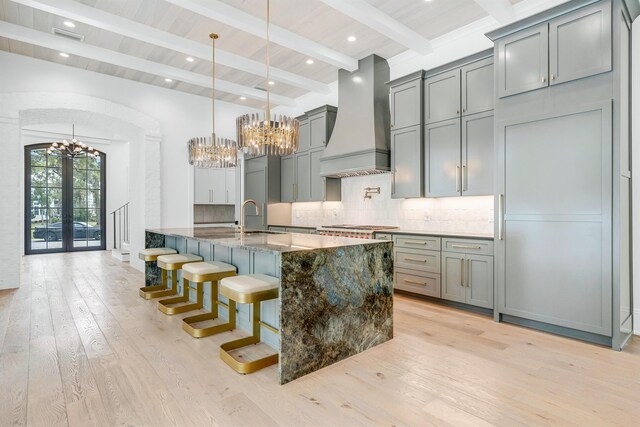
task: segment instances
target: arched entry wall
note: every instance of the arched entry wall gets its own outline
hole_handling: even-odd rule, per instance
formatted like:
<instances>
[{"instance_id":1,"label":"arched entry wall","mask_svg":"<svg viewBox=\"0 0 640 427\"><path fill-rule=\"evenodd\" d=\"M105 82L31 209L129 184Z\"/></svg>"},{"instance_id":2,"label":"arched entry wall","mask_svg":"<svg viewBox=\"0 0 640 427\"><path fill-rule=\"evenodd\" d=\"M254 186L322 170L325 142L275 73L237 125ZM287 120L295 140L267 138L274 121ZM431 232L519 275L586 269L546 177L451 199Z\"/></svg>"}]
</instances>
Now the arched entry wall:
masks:
<instances>
[{"instance_id":1,"label":"arched entry wall","mask_svg":"<svg viewBox=\"0 0 640 427\"><path fill-rule=\"evenodd\" d=\"M16 288L20 286L20 263L23 252L23 143L21 139L21 128L31 125L65 123L83 124L113 132L114 139L129 140L129 158L131 165L129 194L131 199L130 211L131 251L133 255L144 246L144 228L149 227L160 227L161 220L160 146L162 139L159 123L154 119L134 109L100 98L78 94L51 92L23 92L0 94L0 172L3 185L0 185L0 234L2 241L0 248L0 289ZM132 265L141 270L144 265L132 255Z\"/></svg>"}]
</instances>

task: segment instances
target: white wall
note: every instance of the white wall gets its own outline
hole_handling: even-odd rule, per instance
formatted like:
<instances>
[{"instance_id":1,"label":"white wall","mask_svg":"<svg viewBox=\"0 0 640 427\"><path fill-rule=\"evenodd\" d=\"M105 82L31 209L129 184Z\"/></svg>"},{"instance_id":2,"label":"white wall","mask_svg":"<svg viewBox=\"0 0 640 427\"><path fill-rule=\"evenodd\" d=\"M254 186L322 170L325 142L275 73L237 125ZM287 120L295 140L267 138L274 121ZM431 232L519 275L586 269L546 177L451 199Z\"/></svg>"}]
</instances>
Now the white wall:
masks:
<instances>
[{"instance_id":1,"label":"white wall","mask_svg":"<svg viewBox=\"0 0 640 427\"><path fill-rule=\"evenodd\" d=\"M632 176L632 181L633 237L633 256L634 284L633 288L634 304L634 333L640 336L640 182L637 177L640 172L640 18L635 20L632 27L632 106L632 163L633 167Z\"/></svg>"}]
</instances>

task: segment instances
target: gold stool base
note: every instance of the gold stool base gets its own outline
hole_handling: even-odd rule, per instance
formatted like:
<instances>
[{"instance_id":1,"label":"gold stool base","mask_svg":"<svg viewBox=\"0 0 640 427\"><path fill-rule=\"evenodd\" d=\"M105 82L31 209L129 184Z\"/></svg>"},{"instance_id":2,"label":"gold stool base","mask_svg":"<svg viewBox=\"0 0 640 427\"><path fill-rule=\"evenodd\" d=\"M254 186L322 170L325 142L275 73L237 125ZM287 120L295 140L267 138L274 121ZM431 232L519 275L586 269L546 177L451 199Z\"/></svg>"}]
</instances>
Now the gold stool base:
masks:
<instances>
[{"instance_id":1,"label":"gold stool base","mask_svg":"<svg viewBox=\"0 0 640 427\"><path fill-rule=\"evenodd\" d=\"M177 284L176 271L172 271L171 278L171 285L172 286L168 287L167 270L161 268L161 285L156 285L146 286L139 288L139 295L142 299L148 300L161 297L172 296L177 295Z\"/></svg>"},{"instance_id":2,"label":"gold stool base","mask_svg":"<svg viewBox=\"0 0 640 427\"><path fill-rule=\"evenodd\" d=\"M162 300L158 302L158 309L162 312L167 315L171 315L183 313L194 310L201 309L203 304L192 303L176 306L169 306L175 304L185 303L189 302L189 297L176 297L171 299Z\"/></svg>"},{"instance_id":3,"label":"gold stool base","mask_svg":"<svg viewBox=\"0 0 640 427\"><path fill-rule=\"evenodd\" d=\"M260 343L261 342L259 337L250 336L225 343L220 346L220 356L223 361L238 373L245 374L251 373L271 365L278 363L279 357L278 353L255 360L247 362L241 362L239 361L229 353L230 351L251 345Z\"/></svg>"},{"instance_id":4,"label":"gold stool base","mask_svg":"<svg viewBox=\"0 0 640 427\"><path fill-rule=\"evenodd\" d=\"M193 324L210 320L214 320L218 318L218 316L211 313L205 313L203 314L197 315L184 318L182 326L184 331L195 338L201 338L228 331L235 329L235 325L230 322L225 323L209 327L199 328L192 327Z\"/></svg>"},{"instance_id":5,"label":"gold stool base","mask_svg":"<svg viewBox=\"0 0 640 427\"><path fill-rule=\"evenodd\" d=\"M156 297L162 295L156 295L157 292L167 290L165 286L163 285L150 285L152 286L147 286L139 288L139 296L146 300L149 300Z\"/></svg>"}]
</instances>

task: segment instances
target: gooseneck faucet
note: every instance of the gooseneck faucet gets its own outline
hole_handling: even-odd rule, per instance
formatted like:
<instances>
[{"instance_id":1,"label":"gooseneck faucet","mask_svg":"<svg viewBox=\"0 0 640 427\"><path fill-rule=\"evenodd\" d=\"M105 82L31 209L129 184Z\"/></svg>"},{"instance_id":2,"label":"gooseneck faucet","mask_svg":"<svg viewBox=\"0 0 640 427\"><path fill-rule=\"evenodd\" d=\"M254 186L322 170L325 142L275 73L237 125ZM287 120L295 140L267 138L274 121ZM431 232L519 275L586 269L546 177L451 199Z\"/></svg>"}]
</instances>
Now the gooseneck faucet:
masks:
<instances>
[{"instance_id":1,"label":"gooseneck faucet","mask_svg":"<svg viewBox=\"0 0 640 427\"><path fill-rule=\"evenodd\" d=\"M241 212L240 232L242 236L244 234L245 226L245 216L244 212L246 204L251 204L255 205L256 215L259 215L259 208L257 204L254 200L250 199L247 199L242 203Z\"/></svg>"}]
</instances>

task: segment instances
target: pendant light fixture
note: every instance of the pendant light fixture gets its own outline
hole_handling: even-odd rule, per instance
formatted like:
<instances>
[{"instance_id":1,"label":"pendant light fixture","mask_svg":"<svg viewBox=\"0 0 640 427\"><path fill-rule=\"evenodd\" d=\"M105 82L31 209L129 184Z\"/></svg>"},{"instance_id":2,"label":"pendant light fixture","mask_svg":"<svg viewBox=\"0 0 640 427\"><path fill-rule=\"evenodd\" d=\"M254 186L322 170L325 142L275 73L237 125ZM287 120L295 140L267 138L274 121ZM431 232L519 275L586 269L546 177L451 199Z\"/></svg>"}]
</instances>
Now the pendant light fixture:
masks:
<instances>
[{"instance_id":1,"label":"pendant light fixture","mask_svg":"<svg viewBox=\"0 0 640 427\"><path fill-rule=\"evenodd\" d=\"M71 140L64 139L60 142L53 142L51 146L47 150L47 154L52 155L63 156L71 159L82 156L86 156L94 158L98 158L100 154L96 149L81 142L75 138L75 125L72 125L72 136Z\"/></svg>"},{"instance_id":2,"label":"pendant light fixture","mask_svg":"<svg viewBox=\"0 0 640 427\"><path fill-rule=\"evenodd\" d=\"M236 142L230 139L222 138L216 138L215 129L215 41L220 36L211 32L210 37L212 41L212 61L213 65L212 76L212 132L210 137L197 137L190 139L188 143L189 155L189 163L199 168L222 168L235 167L237 163L237 146Z\"/></svg>"},{"instance_id":3,"label":"pendant light fixture","mask_svg":"<svg viewBox=\"0 0 640 427\"><path fill-rule=\"evenodd\" d=\"M270 39L269 35L270 13L270 1L266 0L266 82L265 86L267 102L265 114L261 119L258 114L246 114L237 118L237 131L238 147L246 153L253 155L291 155L298 149L299 137L299 123L297 119L282 115L271 117L270 102Z\"/></svg>"}]
</instances>

